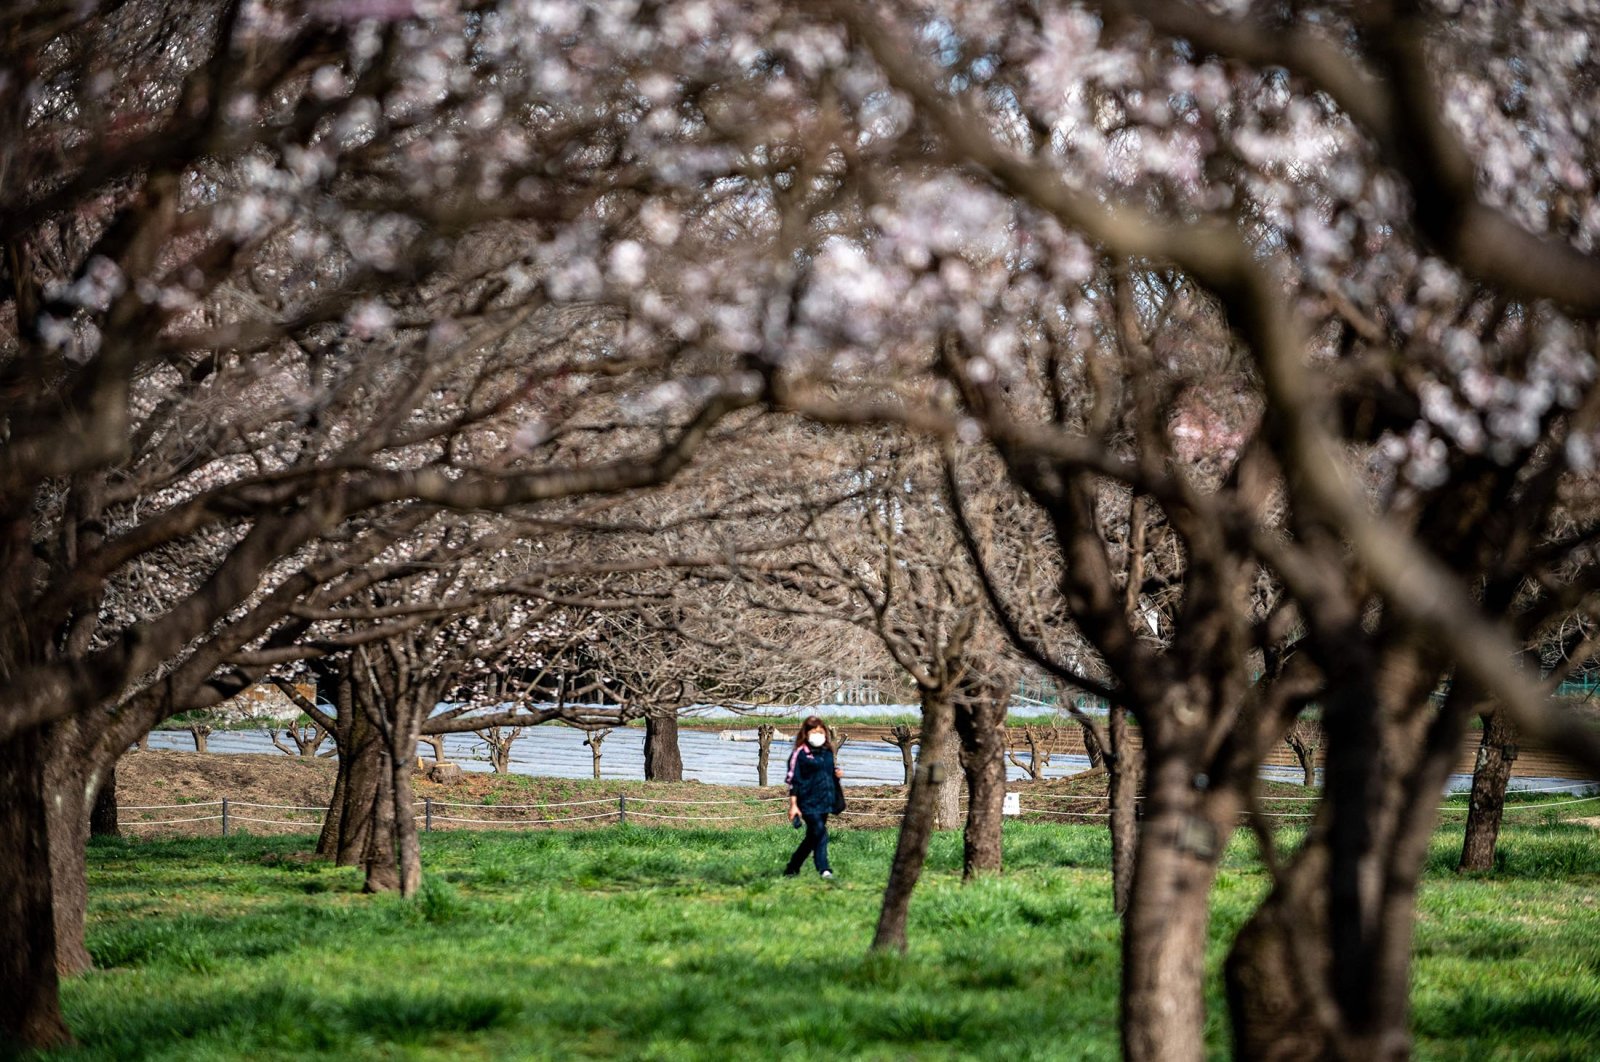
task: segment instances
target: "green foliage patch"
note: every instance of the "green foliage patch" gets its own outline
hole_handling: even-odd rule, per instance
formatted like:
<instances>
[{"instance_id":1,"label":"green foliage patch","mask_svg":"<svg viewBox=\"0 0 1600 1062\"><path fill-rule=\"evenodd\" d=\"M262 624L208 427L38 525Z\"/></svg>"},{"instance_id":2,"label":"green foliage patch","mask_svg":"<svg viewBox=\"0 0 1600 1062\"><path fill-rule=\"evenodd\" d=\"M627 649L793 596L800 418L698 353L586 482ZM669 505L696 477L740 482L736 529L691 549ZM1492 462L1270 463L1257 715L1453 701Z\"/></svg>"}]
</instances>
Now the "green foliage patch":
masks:
<instances>
[{"instance_id":1,"label":"green foliage patch","mask_svg":"<svg viewBox=\"0 0 1600 1062\"><path fill-rule=\"evenodd\" d=\"M1117 1057L1116 998L1120 925L1109 909L1108 845L1099 827L1008 823L1006 875L961 885L959 834L938 835L913 905L907 956L866 954L894 841L892 831L844 831L834 841L835 882L777 876L795 836L784 828L737 831L624 827L582 832L430 834L424 838L426 881L416 900L361 895L358 872L304 859L306 837L97 842L91 849L90 947L99 969L64 984L64 1003L81 1045L52 1059L303 1059L610 1058L1111 1059ZM1600 1034L1596 947L1600 937L1600 846L1586 827L1511 827L1504 836L1505 875L1457 878L1450 858L1458 838L1440 831L1419 899L1414 1000L1419 1059L1593 1058ZM1208 1036L1214 1058L1227 1056L1227 1032L1218 971L1229 940L1267 887L1253 841L1240 834L1229 848L1214 892Z\"/></svg>"}]
</instances>

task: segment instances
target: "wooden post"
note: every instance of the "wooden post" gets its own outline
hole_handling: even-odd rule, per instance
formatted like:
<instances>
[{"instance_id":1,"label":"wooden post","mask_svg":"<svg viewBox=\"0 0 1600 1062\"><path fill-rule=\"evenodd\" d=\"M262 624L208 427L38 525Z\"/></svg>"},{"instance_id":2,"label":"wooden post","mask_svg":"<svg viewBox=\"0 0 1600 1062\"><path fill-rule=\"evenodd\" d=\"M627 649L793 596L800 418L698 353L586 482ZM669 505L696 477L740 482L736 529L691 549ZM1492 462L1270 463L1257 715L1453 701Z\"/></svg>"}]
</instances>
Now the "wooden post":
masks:
<instances>
[{"instance_id":1,"label":"wooden post","mask_svg":"<svg viewBox=\"0 0 1600 1062\"><path fill-rule=\"evenodd\" d=\"M228 798L224 797L221 802L221 835L225 837L229 835L229 802Z\"/></svg>"},{"instance_id":2,"label":"wooden post","mask_svg":"<svg viewBox=\"0 0 1600 1062\"><path fill-rule=\"evenodd\" d=\"M626 795L619 795L619 825L626 824Z\"/></svg>"},{"instance_id":3,"label":"wooden post","mask_svg":"<svg viewBox=\"0 0 1600 1062\"><path fill-rule=\"evenodd\" d=\"M431 797L425 797L424 803L425 805L424 832L431 832L432 828L433 814L433 806Z\"/></svg>"}]
</instances>

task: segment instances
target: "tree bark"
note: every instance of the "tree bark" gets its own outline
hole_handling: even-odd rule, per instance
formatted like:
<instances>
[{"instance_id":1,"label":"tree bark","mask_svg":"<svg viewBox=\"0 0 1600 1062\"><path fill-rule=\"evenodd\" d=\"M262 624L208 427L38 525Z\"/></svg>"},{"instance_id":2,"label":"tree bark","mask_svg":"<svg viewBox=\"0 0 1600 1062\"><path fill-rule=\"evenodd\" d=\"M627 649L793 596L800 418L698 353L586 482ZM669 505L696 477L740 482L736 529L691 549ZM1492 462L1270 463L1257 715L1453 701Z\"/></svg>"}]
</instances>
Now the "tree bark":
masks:
<instances>
[{"instance_id":1,"label":"tree bark","mask_svg":"<svg viewBox=\"0 0 1600 1062\"><path fill-rule=\"evenodd\" d=\"M1316 753L1321 744L1320 727L1305 721L1295 723L1286 735L1285 740L1295 754L1303 774L1303 785L1309 789L1316 786Z\"/></svg>"},{"instance_id":2,"label":"tree bark","mask_svg":"<svg viewBox=\"0 0 1600 1062\"><path fill-rule=\"evenodd\" d=\"M370 843L374 811L380 800L380 780L385 770L381 736L363 710L356 704L354 684L347 671L341 669L336 682L333 702L336 710L333 735L338 754L338 766L333 794L316 849L318 856L333 859L341 866L362 865Z\"/></svg>"},{"instance_id":3,"label":"tree bark","mask_svg":"<svg viewBox=\"0 0 1600 1062\"><path fill-rule=\"evenodd\" d=\"M758 786L767 787L769 772L771 743L777 728L770 724L762 724L757 728L758 744L757 773L758 777Z\"/></svg>"},{"instance_id":4,"label":"tree bark","mask_svg":"<svg viewBox=\"0 0 1600 1062\"><path fill-rule=\"evenodd\" d=\"M1240 804L1219 790L1200 792L1193 787L1193 769L1185 757L1169 753L1163 763L1147 748L1150 772L1148 813L1139 832L1137 858L1123 929L1122 1032L1124 1055L1130 1062L1183 1062L1205 1058L1204 962L1209 918L1209 894L1219 860Z\"/></svg>"},{"instance_id":5,"label":"tree bark","mask_svg":"<svg viewBox=\"0 0 1600 1062\"><path fill-rule=\"evenodd\" d=\"M952 725L952 707L947 693L924 690L922 698L922 723L917 766L914 770L878 922L871 948L875 950L906 950L906 926L911 895L920 877L934 825L935 807L941 788L952 788L958 767L953 757L947 759Z\"/></svg>"},{"instance_id":6,"label":"tree bark","mask_svg":"<svg viewBox=\"0 0 1600 1062\"><path fill-rule=\"evenodd\" d=\"M416 823L412 783L413 773L413 759L391 758L391 790L393 801L394 852L398 874L398 889L402 896L409 898L417 894L421 881L420 841Z\"/></svg>"},{"instance_id":7,"label":"tree bark","mask_svg":"<svg viewBox=\"0 0 1600 1062\"><path fill-rule=\"evenodd\" d=\"M965 786L965 778L960 768L960 743L952 725L946 727L940 759L949 769L945 783L938 788L935 806L935 829L950 830L958 828L962 820L960 812L960 798Z\"/></svg>"},{"instance_id":8,"label":"tree bark","mask_svg":"<svg viewBox=\"0 0 1600 1062\"><path fill-rule=\"evenodd\" d=\"M90 812L99 784L98 772L108 765L95 765L80 744L80 723L72 718L45 728L43 781L46 804L46 824L52 884L52 899L57 971L65 977L92 969L92 962L85 943L87 896L87 850Z\"/></svg>"},{"instance_id":9,"label":"tree bark","mask_svg":"<svg viewBox=\"0 0 1600 1062\"><path fill-rule=\"evenodd\" d=\"M1101 745L1099 737L1095 730L1088 726L1080 725L1086 753L1091 769L1106 766L1108 757L1106 749ZM1053 736L1059 732L1059 728L1052 727ZM1048 754L1045 761L1048 762Z\"/></svg>"},{"instance_id":10,"label":"tree bark","mask_svg":"<svg viewBox=\"0 0 1600 1062\"><path fill-rule=\"evenodd\" d=\"M318 853L335 859L338 865L359 865L367 860L374 833L378 831L377 812L385 802L388 786L384 779L389 771L388 758L381 735L362 717L351 730L351 746L340 753L340 776L336 784L337 803L332 804L319 842Z\"/></svg>"},{"instance_id":11,"label":"tree bark","mask_svg":"<svg viewBox=\"0 0 1600 1062\"><path fill-rule=\"evenodd\" d=\"M1516 729L1499 709L1483 713L1483 732L1475 765L1463 846L1458 865L1458 871L1489 871L1494 868L1496 848L1512 766L1518 754Z\"/></svg>"},{"instance_id":12,"label":"tree bark","mask_svg":"<svg viewBox=\"0 0 1600 1062\"><path fill-rule=\"evenodd\" d=\"M213 728L206 724L193 724L188 727L194 742L196 753L208 753L208 738Z\"/></svg>"},{"instance_id":13,"label":"tree bark","mask_svg":"<svg viewBox=\"0 0 1600 1062\"><path fill-rule=\"evenodd\" d=\"M1002 829L1006 779L1005 764L1005 719L1007 706L1003 690L999 696L984 697L955 707L954 726L961 743L960 759L968 793L968 807L963 840L963 880L970 880L980 874L1001 872L1003 864Z\"/></svg>"},{"instance_id":14,"label":"tree bark","mask_svg":"<svg viewBox=\"0 0 1600 1062\"><path fill-rule=\"evenodd\" d=\"M893 729L888 741L897 747L901 755L903 767L903 785L909 786L912 780L913 768L913 748L917 740L909 727L903 724L896 724Z\"/></svg>"},{"instance_id":15,"label":"tree bark","mask_svg":"<svg viewBox=\"0 0 1600 1062\"><path fill-rule=\"evenodd\" d=\"M53 885L49 851L44 776L46 749L44 732L36 729L24 731L0 745L0 865L6 868L7 887L0 890L0 1049L28 1047L48 1048L69 1044L72 1039L60 1011L53 904Z\"/></svg>"},{"instance_id":16,"label":"tree bark","mask_svg":"<svg viewBox=\"0 0 1600 1062\"><path fill-rule=\"evenodd\" d=\"M1350 683L1324 700L1328 755L1323 799L1316 822L1270 894L1237 937L1225 969L1236 1050L1239 1057L1277 1059L1355 1059L1398 1062L1410 1056L1409 1005L1416 890L1436 820L1436 799L1457 757L1466 717L1464 684L1454 687L1444 707L1437 710L1427 701L1434 673L1414 670L1403 651L1363 681Z\"/></svg>"},{"instance_id":17,"label":"tree bark","mask_svg":"<svg viewBox=\"0 0 1600 1062\"><path fill-rule=\"evenodd\" d=\"M398 796L393 787L398 773L385 749L380 746L375 765L378 769L375 787L371 790L372 802L368 818L369 828L361 860L365 873L363 892L373 893L402 891L402 881L396 846L396 813Z\"/></svg>"},{"instance_id":18,"label":"tree bark","mask_svg":"<svg viewBox=\"0 0 1600 1062\"><path fill-rule=\"evenodd\" d=\"M1108 747L1105 757L1108 780L1108 822L1112 851L1113 910L1120 914L1128 910L1132 892L1138 841L1138 796L1140 788L1141 755L1133 746L1128 731L1125 709L1115 702L1108 709L1107 732Z\"/></svg>"},{"instance_id":19,"label":"tree bark","mask_svg":"<svg viewBox=\"0 0 1600 1062\"><path fill-rule=\"evenodd\" d=\"M594 780L599 780L601 776L602 743L611 732L609 728L590 731L583 742L591 748L593 776Z\"/></svg>"},{"instance_id":20,"label":"tree bark","mask_svg":"<svg viewBox=\"0 0 1600 1062\"><path fill-rule=\"evenodd\" d=\"M342 834L350 761L341 749L336 758L335 782L314 853L321 858L336 859L338 854L340 838Z\"/></svg>"},{"instance_id":21,"label":"tree bark","mask_svg":"<svg viewBox=\"0 0 1600 1062\"><path fill-rule=\"evenodd\" d=\"M1260 1062L1289 1062L1327 1058L1332 1023L1329 1017L1332 1004L1320 987L1328 983L1332 957L1326 945L1325 891L1328 869L1326 842L1315 825L1298 858L1281 874L1273 890L1237 935L1227 958L1224 971L1235 1057Z\"/></svg>"},{"instance_id":22,"label":"tree bark","mask_svg":"<svg viewBox=\"0 0 1600 1062\"><path fill-rule=\"evenodd\" d=\"M116 768L114 763L99 788L90 817L90 837L120 836L119 815L117 792Z\"/></svg>"},{"instance_id":23,"label":"tree bark","mask_svg":"<svg viewBox=\"0 0 1600 1062\"><path fill-rule=\"evenodd\" d=\"M678 740L678 725L676 712L650 713L646 718L646 737L644 753L644 776L646 780L679 782L683 780L683 766Z\"/></svg>"},{"instance_id":24,"label":"tree bark","mask_svg":"<svg viewBox=\"0 0 1600 1062\"><path fill-rule=\"evenodd\" d=\"M496 727L488 730L476 732L488 748L490 761L493 772L497 774L508 774L512 747L521 730L517 727Z\"/></svg>"}]
</instances>

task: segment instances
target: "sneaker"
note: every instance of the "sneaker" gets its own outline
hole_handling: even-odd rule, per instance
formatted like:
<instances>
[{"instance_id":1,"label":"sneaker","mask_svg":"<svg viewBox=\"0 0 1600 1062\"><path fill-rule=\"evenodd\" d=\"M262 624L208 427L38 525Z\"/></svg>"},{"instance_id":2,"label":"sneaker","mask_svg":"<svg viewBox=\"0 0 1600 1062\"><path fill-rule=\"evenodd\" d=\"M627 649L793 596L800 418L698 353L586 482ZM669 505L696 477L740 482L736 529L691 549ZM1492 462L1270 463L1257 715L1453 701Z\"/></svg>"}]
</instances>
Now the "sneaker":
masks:
<instances>
[{"instance_id":1,"label":"sneaker","mask_svg":"<svg viewBox=\"0 0 1600 1062\"><path fill-rule=\"evenodd\" d=\"M832 870L825 870L821 872L821 877L824 879L832 879L834 876Z\"/></svg>"}]
</instances>

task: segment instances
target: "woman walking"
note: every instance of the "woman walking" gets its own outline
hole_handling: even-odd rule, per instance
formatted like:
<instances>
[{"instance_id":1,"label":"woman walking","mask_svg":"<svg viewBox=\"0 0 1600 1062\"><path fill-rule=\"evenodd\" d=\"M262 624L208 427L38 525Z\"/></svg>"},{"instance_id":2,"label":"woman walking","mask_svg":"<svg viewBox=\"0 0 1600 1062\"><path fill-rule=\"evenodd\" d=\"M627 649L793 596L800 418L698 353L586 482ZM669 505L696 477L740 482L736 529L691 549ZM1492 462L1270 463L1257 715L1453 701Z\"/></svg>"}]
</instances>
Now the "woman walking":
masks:
<instances>
[{"instance_id":1,"label":"woman walking","mask_svg":"<svg viewBox=\"0 0 1600 1062\"><path fill-rule=\"evenodd\" d=\"M797 875L807 856L812 854L817 870L823 878L833 878L828 856L827 818L834 808L836 779L843 775L835 766L833 751L829 746L826 728L819 716L810 716L802 724L789 757L786 778L790 793L789 812L790 821L803 820L806 831L805 837L790 859L784 872L787 877Z\"/></svg>"}]
</instances>

